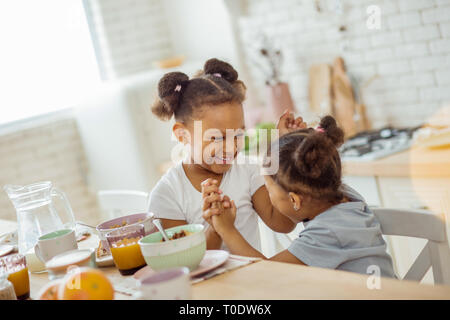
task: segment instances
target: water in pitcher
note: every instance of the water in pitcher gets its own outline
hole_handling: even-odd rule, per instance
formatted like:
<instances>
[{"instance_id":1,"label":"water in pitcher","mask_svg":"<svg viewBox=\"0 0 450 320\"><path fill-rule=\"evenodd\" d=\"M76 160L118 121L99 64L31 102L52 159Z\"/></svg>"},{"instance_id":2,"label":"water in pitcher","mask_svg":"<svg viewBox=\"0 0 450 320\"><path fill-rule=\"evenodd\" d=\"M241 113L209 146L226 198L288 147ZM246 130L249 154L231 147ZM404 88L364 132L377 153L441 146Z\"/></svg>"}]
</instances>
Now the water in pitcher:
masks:
<instances>
[{"instance_id":1,"label":"water in pitcher","mask_svg":"<svg viewBox=\"0 0 450 320\"><path fill-rule=\"evenodd\" d=\"M21 220L18 226L19 242L19 252L25 255L30 272L39 272L45 270L45 264L35 255L34 247L40 236L56 230L64 228L63 224L52 205L51 201L48 200L44 201L37 201L25 207L16 208L17 214L21 216Z\"/></svg>"},{"instance_id":2,"label":"water in pitcher","mask_svg":"<svg viewBox=\"0 0 450 320\"><path fill-rule=\"evenodd\" d=\"M27 186L18 186L8 185L4 187L16 210L18 226L18 240L19 252L25 255L31 271L43 268L43 265L35 255L34 248L40 236L61 229L71 229L75 227L75 223L73 213L69 203L64 193L53 187L50 181L31 184ZM59 212L54 208L53 197L59 197L65 207L64 212Z\"/></svg>"},{"instance_id":3,"label":"water in pitcher","mask_svg":"<svg viewBox=\"0 0 450 320\"><path fill-rule=\"evenodd\" d=\"M26 251L35 244L40 236L56 230L63 229L64 226L60 218L56 212L50 200L44 201L37 201L34 203L30 203L30 206L16 208L17 214L19 216L19 251L22 250ZM24 237L21 241L20 235ZM20 248L21 244L23 248Z\"/></svg>"}]
</instances>

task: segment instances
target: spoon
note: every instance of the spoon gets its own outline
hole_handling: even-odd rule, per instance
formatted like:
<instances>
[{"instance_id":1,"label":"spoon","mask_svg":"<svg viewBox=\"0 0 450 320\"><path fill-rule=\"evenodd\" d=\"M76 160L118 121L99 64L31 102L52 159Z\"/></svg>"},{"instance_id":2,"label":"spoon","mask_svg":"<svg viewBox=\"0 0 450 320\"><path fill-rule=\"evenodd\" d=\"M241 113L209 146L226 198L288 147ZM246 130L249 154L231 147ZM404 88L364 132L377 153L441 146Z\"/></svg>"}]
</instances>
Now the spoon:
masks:
<instances>
[{"instance_id":1,"label":"spoon","mask_svg":"<svg viewBox=\"0 0 450 320\"><path fill-rule=\"evenodd\" d=\"M162 227L160 219L154 219L152 222L160 232L162 235L165 241L170 241L170 240L163 227Z\"/></svg>"},{"instance_id":2,"label":"spoon","mask_svg":"<svg viewBox=\"0 0 450 320\"><path fill-rule=\"evenodd\" d=\"M98 233L96 227L85 223L80 221L76 221L76 224L87 227L91 229L93 229L93 230L96 234Z\"/></svg>"}]
</instances>

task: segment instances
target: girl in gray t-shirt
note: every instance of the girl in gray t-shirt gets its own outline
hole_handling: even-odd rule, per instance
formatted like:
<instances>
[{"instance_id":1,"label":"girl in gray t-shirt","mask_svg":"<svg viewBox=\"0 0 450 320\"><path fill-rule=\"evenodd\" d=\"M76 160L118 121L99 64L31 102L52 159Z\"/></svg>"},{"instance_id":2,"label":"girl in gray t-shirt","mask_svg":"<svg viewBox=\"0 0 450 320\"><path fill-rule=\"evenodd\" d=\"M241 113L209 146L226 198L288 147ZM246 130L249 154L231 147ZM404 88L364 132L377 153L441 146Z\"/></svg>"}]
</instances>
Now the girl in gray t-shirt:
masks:
<instances>
[{"instance_id":1,"label":"girl in gray t-shirt","mask_svg":"<svg viewBox=\"0 0 450 320\"><path fill-rule=\"evenodd\" d=\"M266 185L273 206L295 223L303 222L305 228L287 249L274 256L270 260L343 270L365 274L377 271L381 276L395 277L391 257L387 254L379 223L368 207L361 195L341 182L341 164L337 147L343 143L343 131L338 127L333 117L327 116L322 119L318 128L303 129L290 132L282 136L271 148L269 166L273 168L273 162L279 160L279 167L276 172L264 176ZM211 219L213 227L233 254L266 258L249 244L233 226L237 208L233 205L211 206L211 194L203 193L204 219ZM285 119L281 118L281 121L292 121L289 118Z\"/></svg>"}]
</instances>

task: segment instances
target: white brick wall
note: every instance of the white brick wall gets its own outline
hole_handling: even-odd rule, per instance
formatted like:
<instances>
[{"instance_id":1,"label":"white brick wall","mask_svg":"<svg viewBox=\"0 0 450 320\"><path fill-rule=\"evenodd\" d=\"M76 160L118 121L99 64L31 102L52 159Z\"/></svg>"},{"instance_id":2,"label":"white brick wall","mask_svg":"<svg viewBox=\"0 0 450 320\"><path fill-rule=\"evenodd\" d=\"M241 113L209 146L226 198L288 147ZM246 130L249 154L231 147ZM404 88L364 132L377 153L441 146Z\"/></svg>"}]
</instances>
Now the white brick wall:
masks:
<instances>
[{"instance_id":1,"label":"white brick wall","mask_svg":"<svg viewBox=\"0 0 450 320\"><path fill-rule=\"evenodd\" d=\"M438 85L443 86L450 86L450 68L446 68L448 69L442 69L438 70L435 72Z\"/></svg>"},{"instance_id":2,"label":"white brick wall","mask_svg":"<svg viewBox=\"0 0 450 320\"><path fill-rule=\"evenodd\" d=\"M450 22L448 23L441 23L439 24L440 26L441 33L444 38L450 38Z\"/></svg>"},{"instance_id":3,"label":"white brick wall","mask_svg":"<svg viewBox=\"0 0 450 320\"><path fill-rule=\"evenodd\" d=\"M391 30L399 29L409 27L421 25L422 22L420 13L416 12L407 12L409 13L405 13L393 15L388 18L387 19L387 24Z\"/></svg>"},{"instance_id":4,"label":"white brick wall","mask_svg":"<svg viewBox=\"0 0 450 320\"><path fill-rule=\"evenodd\" d=\"M88 20L102 75L106 79L111 79L137 72L151 69L154 61L166 58L172 54L172 50L166 16L161 0L84 0Z\"/></svg>"},{"instance_id":5,"label":"white brick wall","mask_svg":"<svg viewBox=\"0 0 450 320\"><path fill-rule=\"evenodd\" d=\"M76 123L74 119L61 119L56 121L19 131L0 135L0 187L9 184L24 185L40 181L49 180L53 182L54 186L66 193L75 215L76 219L94 224L98 223L100 217L95 195L90 193L86 184L87 164ZM0 219L16 220L16 214L12 204L3 189L0 189ZM64 210L56 199L57 209Z\"/></svg>"},{"instance_id":6,"label":"white brick wall","mask_svg":"<svg viewBox=\"0 0 450 320\"><path fill-rule=\"evenodd\" d=\"M254 55L255 39L262 31L271 36L282 49L286 56L283 69L283 79L289 83L299 112L305 112L308 104L306 75L312 63L331 63L336 56L344 56L349 72L364 86L369 79L376 78L366 88L363 93L369 117L374 127L378 127L388 124L403 126L410 126L418 124L438 110L441 106L450 104L450 0L342 0L343 12L340 16L334 9L336 1L318 1L322 6L322 12L316 12L313 1L290 0L286 1L266 0L248 0L248 10L240 19L241 40L247 56ZM381 30L369 30L366 26L367 15L366 10L368 5L378 5L381 11ZM260 103L264 104L264 83L262 75L251 62L247 60L254 81L260 88ZM346 25L347 32L338 31L340 25Z\"/></svg>"},{"instance_id":7,"label":"white brick wall","mask_svg":"<svg viewBox=\"0 0 450 320\"><path fill-rule=\"evenodd\" d=\"M434 1L432 0L400 0L399 3L399 7L400 11L404 12L412 10L416 10L425 9L429 8L434 7Z\"/></svg>"},{"instance_id":8,"label":"white brick wall","mask_svg":"<svg viewBox=\"0 0 450 320\"><path fill-rule=\"evenodd\" d=\"M428 23L439 23L443 22L450 21L450 6L444 6L446 7L433 8L422 11L422 14L423 22L427 24Z\"/></svg>"}]
</instances>

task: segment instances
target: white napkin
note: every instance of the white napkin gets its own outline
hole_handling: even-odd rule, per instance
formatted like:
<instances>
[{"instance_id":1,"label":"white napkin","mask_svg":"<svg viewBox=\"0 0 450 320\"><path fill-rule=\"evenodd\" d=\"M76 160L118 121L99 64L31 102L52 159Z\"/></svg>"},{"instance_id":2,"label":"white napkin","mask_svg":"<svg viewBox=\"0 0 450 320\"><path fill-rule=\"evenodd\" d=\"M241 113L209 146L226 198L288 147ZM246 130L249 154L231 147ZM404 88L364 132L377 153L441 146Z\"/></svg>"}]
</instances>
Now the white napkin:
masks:
<instances>
[{"instance_id":1,"label":"white napkin","mask_svg":"<svg viewBox=\"0 0 450 320\"><path fill-rule=\"evenodd\" d=\"M191 279L191 283L194 284L211 278L218 275L238 268L252 263L263 259L259 258L247 257L235 255L230 255L226 262L221 266L207 273Z\"/></svg>"}]
</instances>

